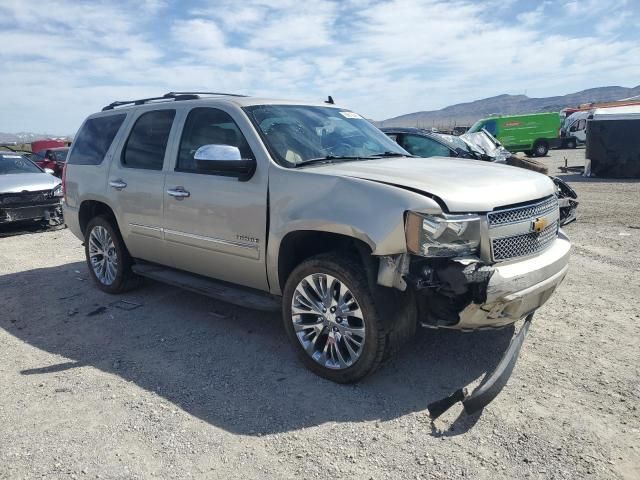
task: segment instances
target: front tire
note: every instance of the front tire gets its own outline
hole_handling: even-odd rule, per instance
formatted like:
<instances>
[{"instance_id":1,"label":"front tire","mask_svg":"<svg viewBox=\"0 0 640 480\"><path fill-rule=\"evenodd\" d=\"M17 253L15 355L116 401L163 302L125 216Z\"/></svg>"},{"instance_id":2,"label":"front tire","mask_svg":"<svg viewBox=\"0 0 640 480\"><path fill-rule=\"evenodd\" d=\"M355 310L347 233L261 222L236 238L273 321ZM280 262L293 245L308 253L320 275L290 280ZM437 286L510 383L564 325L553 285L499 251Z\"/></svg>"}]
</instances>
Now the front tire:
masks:
<instances>
[{"instance_id":1,"label":"front tire","mask_svg":"<svg viewBox=\"0 0 640 480\"><path fill-rule=\"evenodd\" d=\"M312 371L320 376L338 383L350 383L357 382L377 369L385 354L386 336L368 284L363 266L352 258L335 253L314 256L297 266L286 281L283 298L283 318L285 330L303 363Z\"/></svg>"},{"instance_id":2,"label":"front tire","mask_svg":"<svg viewBox=\"0 0 640 480\"><path fill-rule=\"evenodd\" d=\"M549 146L547 142L543 141L537 141L534 145L533 151L533 155L536 157L542 157L546 156L549 150Z\"/></svg>"},{"instance_id":3,"label":"front tire","mask_svg":"<svg viewBox=\"0 0 640 480\"><path fill-rule=\"evenodd\" d=\"M85 232L85 254L90 275L98 287L105 292L112 294L122 293L136 287L139 282L139 278L131 270L132 261L120 234L117 228L109 217L103 216L97 216L90 221Z\"/></svg>"}]
</instances>

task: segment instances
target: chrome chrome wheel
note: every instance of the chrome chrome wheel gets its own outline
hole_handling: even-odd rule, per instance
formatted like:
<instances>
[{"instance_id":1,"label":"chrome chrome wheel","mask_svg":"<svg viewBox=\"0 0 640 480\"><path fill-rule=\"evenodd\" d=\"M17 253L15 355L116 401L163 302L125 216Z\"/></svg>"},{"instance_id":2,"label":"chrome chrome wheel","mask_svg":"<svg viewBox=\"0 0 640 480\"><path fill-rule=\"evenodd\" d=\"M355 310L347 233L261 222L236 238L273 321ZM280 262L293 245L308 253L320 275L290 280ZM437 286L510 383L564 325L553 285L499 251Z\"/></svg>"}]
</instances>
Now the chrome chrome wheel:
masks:
<instances>
[{"instance_id":1,"label":"chrome chrome wheel","mask_svg":"<svg viewBox=\"0 0 640 480\"><path fill-rule=\"evenodd\" d=\"M108 230L102 226L98 225L93 228L90 233L89 238L88 252L91 266L96 277L102 284L109 286L115 281L118 268L118 258L114 242Z\"/></svg>"},{"instance_id":2,"label":"chrome chrome wheel","mask_svg":"<svg viewBox=\"0 0 640 480\"><path fill-rule=\"evenodd\" d=\"M291 304L291 318L296 336L307 354L321 366L332 369L343 369L353 366L362 354L365 342L365 319L357 300L347 286L340 280L328 274L319 273L306 276L296 285Z\"/></svg>"}]
</instances>

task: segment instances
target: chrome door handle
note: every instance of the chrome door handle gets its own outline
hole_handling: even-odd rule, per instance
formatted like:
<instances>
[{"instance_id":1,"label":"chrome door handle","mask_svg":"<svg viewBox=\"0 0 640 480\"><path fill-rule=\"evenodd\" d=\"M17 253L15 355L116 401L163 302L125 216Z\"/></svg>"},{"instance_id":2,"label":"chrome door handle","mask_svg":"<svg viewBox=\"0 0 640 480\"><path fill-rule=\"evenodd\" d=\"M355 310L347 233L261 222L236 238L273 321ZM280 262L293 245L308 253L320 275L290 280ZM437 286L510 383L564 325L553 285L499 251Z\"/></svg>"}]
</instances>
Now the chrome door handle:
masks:
<instances>
[{"instance_id":1,"label":"chrome door handle","mask_svg":"<svg viewBox=\"0 0 640 480\"><path fill-rule=\"evenodd\" d=\"M181 187L177 187L174 189L169 189L167 190L167 194L178 199L180 199L190 197L190 192L189 192L185 190Z\"/></svg>"},{"instance_id":2,"label":"chrome door handle","mask_svg":"<svg viewBox=\"0 0 640 480\"><path fill-rule=\"evenodd\" d=\"M121 190L127 187L127 183L121 180L113 180L109 182L109 185L117 190Z\"/></svg>"}]
</instances>

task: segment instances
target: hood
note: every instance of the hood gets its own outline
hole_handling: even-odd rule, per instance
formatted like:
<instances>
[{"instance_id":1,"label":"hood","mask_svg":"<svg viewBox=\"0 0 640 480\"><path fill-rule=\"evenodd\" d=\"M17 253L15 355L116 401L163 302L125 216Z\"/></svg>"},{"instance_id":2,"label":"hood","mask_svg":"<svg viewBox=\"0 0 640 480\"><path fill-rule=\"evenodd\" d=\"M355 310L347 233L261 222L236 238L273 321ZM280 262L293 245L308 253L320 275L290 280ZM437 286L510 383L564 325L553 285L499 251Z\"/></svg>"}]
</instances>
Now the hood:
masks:
<instances>
[{"instance_id":1,"label":"hood","mask_svg":"<svg viewBox=\"0 0 640 480\"><path fill-rule=\"evenodd\" d=\"M556 190L551 179L545 175L519 168L482 161L440 157L420 158L397 157L377 160L359 161L319 165L306 167L305 171L322 174L354 177L398 186L436 196L444 203L450 212L465 213L485 212L500 207L538 199L554 194Z\"/></svg>"},{"instance_id":2,"label":"hood","mask_svg":"<svg viewBox=\"0 0 640 480\"><path fill-rule=\"evenodd\" d=\"M0 194L11 193L19 193L25 191L34 191L51 190L61 183L60 179L49 174L43 172L41 173L28 173L8 174L0 175Z\"/></svg>"},{"instance_id":3,"label":"hood","mask_svg":"<svg viewBox=\"0 0 640 480\"><path fill-rule=\"evenodd\" d=\"M492 157L492 161L500 162L504 163L511 153L504 148L497 139L489 134L484 130L478 132L466 133L460 136L461 139L477 147L487 155Z\"/></svg>"}]
</instances>

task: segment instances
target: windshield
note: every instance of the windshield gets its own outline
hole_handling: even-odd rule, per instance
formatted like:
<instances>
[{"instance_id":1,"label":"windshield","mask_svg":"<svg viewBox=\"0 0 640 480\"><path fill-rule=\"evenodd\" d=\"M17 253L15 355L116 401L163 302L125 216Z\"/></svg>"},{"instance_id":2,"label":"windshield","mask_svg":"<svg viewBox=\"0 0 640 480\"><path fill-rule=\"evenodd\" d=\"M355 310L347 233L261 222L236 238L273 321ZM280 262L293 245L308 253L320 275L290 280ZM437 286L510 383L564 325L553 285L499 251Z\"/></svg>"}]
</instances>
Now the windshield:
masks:
<instances>
[{"instance_id":1,"label":"windshield","mask_svg":"<svg viewBox=\"0 0 640 480\"><path fill-rule=\"evenodd\" d=\"M483 126L483 120L479 120L471 126L471 127L468 131L468 133L471 133L476 132L481 130Z\"/></svg>"},{"instance_id":2,"label":"windshield","mask_svg":"<svg viewBox=\"0 0 640 480\"><path fill-rule=\"evenodd\" d=\"M65 162L68 154L69 149L62 149L60 150L54 150L50 151L50 156L53 156L57 162Z\"/></svg>"},{"instance_id":3,"label":"windshield","mask_svg":"<svg viewBox=\"0 0 640 480\"><path fill-rule=\"evenodd\" d=\"M7 174L34 173L42 173L42 171L34 164L26 158L18 154L8 153L10 154L0 153L0 175Z\"/></svg>"},{"instance_id":4,"label":"windshield","mask_svg":"<svg viewBox=\"0 0 640 480\"><path fill-rule=\"evenodd\" d=\"M408 153L365 119L353 112L332 107L287 105L257 105L244 108L259 129L271 154L277 162L286 167L293 167L315 159L339 160L356 160L378 155L387 154L408 155Z\"/></svg>"},{"instance_id":5,"label":"windshield","mask_svg":"<svg viewBox=\"0 0 640 480\"><path fill-rule=\"evenodd\" d=\"M474 155L480 153L484 153L476 147L467 143L463 139L459 137L454 135L442 134L437 134L440 138L449 144L452 148L461 150L465 152L468 152Z\"/></svg>"}]
</instances>

